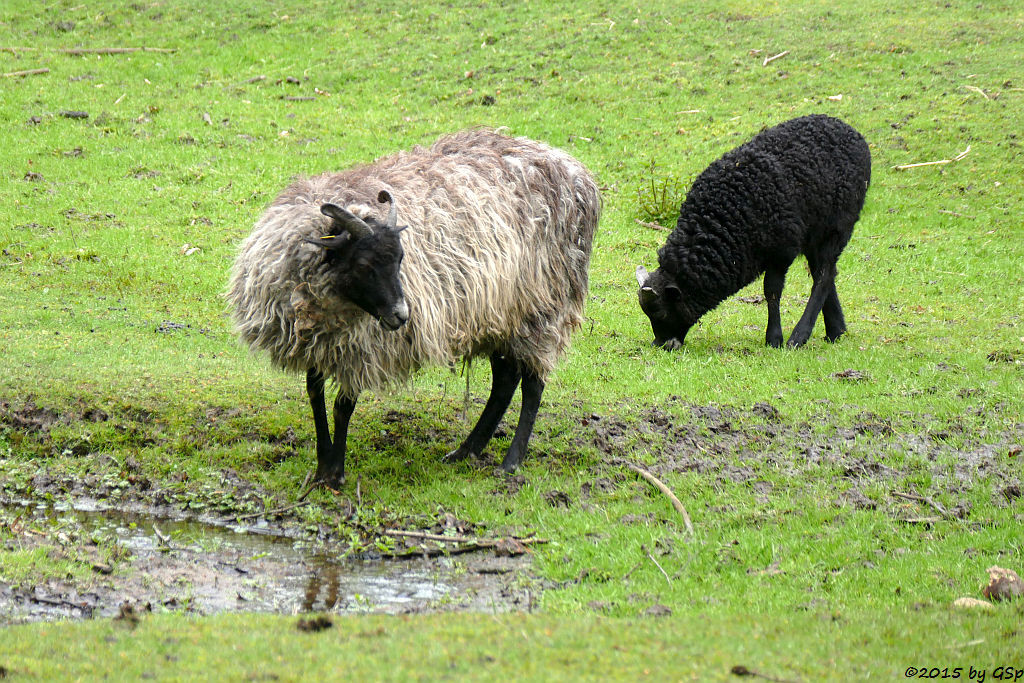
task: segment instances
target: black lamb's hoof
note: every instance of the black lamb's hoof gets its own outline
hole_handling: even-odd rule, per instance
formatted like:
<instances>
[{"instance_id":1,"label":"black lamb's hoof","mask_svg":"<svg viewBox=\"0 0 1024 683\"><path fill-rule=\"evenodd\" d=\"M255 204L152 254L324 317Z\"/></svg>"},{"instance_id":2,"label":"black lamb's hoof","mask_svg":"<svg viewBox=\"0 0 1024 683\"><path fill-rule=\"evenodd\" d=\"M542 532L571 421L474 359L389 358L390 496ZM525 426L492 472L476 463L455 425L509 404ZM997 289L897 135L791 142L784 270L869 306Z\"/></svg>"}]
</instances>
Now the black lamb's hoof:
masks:
<instances>
[{"instance_id":1,"label":"black lamb's hoof","mask_svg":"<svg viewBox=\"0 0 1024 683\"><path fill-rule=\"evenodd\" d=\"M789 336L786 346L791 349L800 348L808 341L810 334L794 333Z\"/></svg>"},{"instance_id":2,"label":"black lamb's hoof","mask_svg":"<svg viewBox=\"0 0 1024 683\"><path fill-rule=\"evenodd\" d=\"M462 461L474 455L469 449L464 446L460 446L442 457L441 461L444 463L451 464Z\"/></svg>"}]
</instances>

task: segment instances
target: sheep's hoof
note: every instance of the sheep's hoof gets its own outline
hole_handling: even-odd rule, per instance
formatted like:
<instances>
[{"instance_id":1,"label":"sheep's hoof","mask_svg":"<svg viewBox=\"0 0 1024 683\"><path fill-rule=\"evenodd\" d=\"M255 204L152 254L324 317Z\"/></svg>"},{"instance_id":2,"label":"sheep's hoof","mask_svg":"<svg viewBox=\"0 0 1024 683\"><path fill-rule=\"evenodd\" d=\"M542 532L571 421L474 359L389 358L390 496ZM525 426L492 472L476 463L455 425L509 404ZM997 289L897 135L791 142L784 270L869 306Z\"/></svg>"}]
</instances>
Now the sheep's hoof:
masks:
<instances>
[{"instance_id":1,"label":"sheep's hoof","mask_svg":"<svg viewBox=\"0 0 1024 683\"><path fill-rule=\"evenodd\" d=\"M442 457L442 462L450 464L459 462L468 458L473 454L470 449L469 449L464 446L461 446Z\"/></svg>"},{"instance_id":2,"label":"sheep's hoof","mask_svg":"<svg viewBox=\"0 0 1024 683\"><path fill-rule=\"evenodd\" d=\"M827 342L831 343L835 343L845 333L845 329L833 335L826 334L825 338Z\"/></svg>"},{"instance_id":3,"label":"sheep's hoof","mask_svg":"<svg viewBox=\"0 0 1024 683\"><path fill-rule=\"evenodd\" d=\"M343 470L339 470L335 468L328 468L322 469L318 468L312 480L313 486L322 486L330 489L337 490L344 486L345 480L345 475Z\"/></svg>"},{"instance_id":4,"label":"sheep's hoof","mask_svg":"<svg viewBox=\"0 0 1024 683\"><path fill-rule=\"evenodd\" d=\"M523 459L523 453L514 453L509 450L501 465L501 469L508 474L512 474L517 470Z\"/></svg>"},{"instance_id":5,"label":"sheep's hoof","mask_svg":"<svg viewBox=\"0 0 1024 683\"><path fill-rule=\"evenodd\" d=\"M683 342L676 338L671 338L662 344L662 348L667 351L674 351L679 349L684 346Z\"/></svg>"}]
</instances>

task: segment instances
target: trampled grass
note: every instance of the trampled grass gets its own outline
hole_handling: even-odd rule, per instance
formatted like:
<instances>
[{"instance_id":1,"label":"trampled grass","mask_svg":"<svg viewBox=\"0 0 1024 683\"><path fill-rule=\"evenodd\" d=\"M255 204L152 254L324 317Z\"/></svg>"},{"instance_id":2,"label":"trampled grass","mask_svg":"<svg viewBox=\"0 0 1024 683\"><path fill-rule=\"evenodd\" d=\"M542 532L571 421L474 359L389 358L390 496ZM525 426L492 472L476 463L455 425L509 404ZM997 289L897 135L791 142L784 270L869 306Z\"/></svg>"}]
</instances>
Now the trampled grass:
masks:
<instances>
[{"instance_id":1,"label":"trampled grass","mask_svg":"<svg viewBox=\"0 0 1024 683\"><path fill-rule=\"evenodd\" d=\"M658 620L620 621L659 606L672 610L677 646L706 623L716 640L766 637L749 624L765 620L779 649L755 650L773 676L894 674L912 664L1017 665L997 658L1020 652L1019 606L1002 605L993 617L950 615L952 599L977 593L991 564L1022 569L1020 481L1024 286L1021 45L1024 11L1015 4L649 2L640 7L584 2L389 6L316 2L250 3L39 3L11 0L0 6L0 73L48 68L49 72L1 79L0 399L11 412L31 404L73 417L98 407L111 421L59 420L43 434L0 422L0 463L9 491L25 493L37 471L118 473L129 456L154 480L185 495L230 467L280 501L292 500L315 457L301 379L276 372L233 340L221 297L236 247L267 203L293 176L348 167L467 126L503 127L566 149L590 167L603 187L604 211L594 250L588 320L548 386L521 486L510 487L488 467L437 462L469 428L480 405L464 406L465 376L444 369L425 372L408 386L362 398L351 431L352 471L396 515L454 514L494 530L535 531L553 541L535 551L542 618L522 618L522 630L546 644L544 665L587 667L614 657L607 648L573 660L569 629L620 631L635 641L657 643ZM816 111L839 116L865 134L875 162L867 204L841 262L838 285L850 332L835 346L824 343L820 324L806 349L785 353L762 347L766 315L758 282L706 316L677 354L650 348L650 330L636 303L634 267L653 267L666 234L643 224L642 193L653 177L686 179L767 125ZM628 458L656 470L692 515L697 537L688 541L665 497L613 463L612 457ZM478 616L366 622L418 638L461 622L484 629ZM783 302L784 327L794 325L811 284L799 262L791 269ZM106 625L15 628L5 635L47 641L42 631L101 639ZM669 677L725 675L738 660L694 657L694 669L653 668ZM1 664L16 672L40 671L42 646ZM317 492L308 519L328 523L335 497ZM471 397L486 395L486 363L468 368ZM291 426L299 444L292 458L271 442ZM520 626L487 631L510 653ZM197 635L223 622L165 621ZM891 495L893 490L930 498L950 514ZM959 161L896 171L897 165L952 159L970 147ZM69 52L114 47L154 48L127 53ZM282 621L231 617L272 631ZM488 451L499 460L509 440L499 437ZM883 657L899 667L871 667Z\"/></svg>"}]
</instances>

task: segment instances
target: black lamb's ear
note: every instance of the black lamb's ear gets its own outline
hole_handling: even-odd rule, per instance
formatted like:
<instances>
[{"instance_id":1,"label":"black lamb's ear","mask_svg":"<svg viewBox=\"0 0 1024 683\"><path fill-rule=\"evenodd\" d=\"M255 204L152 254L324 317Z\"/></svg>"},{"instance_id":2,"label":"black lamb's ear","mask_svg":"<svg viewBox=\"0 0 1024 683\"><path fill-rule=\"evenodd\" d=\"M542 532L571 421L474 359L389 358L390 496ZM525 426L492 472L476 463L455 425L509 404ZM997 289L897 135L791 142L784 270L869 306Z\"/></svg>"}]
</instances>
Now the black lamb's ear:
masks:
<instances>
[{"instance_id":1,"label":"black lamb's ear","mask_svg":"<svg viewBox=\"0 0 1024 683\"><path fill-rule=\"evenodd\" d=\"M669 301L674 303L682 299L682 293L678 286L671 284L666 286L664 292L664 297Z\"/></svg>"}]
</instances>

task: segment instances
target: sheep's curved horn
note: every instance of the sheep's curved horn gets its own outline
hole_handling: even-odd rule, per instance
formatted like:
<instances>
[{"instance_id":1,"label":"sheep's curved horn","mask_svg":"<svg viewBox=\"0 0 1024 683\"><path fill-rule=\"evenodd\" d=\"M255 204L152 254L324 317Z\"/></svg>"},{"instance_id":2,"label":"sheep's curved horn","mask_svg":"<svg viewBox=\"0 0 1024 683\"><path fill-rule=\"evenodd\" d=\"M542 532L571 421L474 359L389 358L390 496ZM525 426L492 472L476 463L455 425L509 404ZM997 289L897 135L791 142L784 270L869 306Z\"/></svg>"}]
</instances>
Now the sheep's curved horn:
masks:
<instances>
[{"instance_id":1,"label":"sheep's curved horn","mask_svg":"<svg viewBox=\"0 0 1024 683\"><path fill-rule=\"evenodd\" d=\"M373 234L373 229L361 219L345 209L334 204L326 203L320 206L321 213L333 219L343 229L355 238L362 238Z\"/></svg>"},{"instance_id":2,"label":"sheep's curved horn","mask_svg":"<svg viewBox=\"0 0 1024 683\"><path fill-rule=\"evenodd\" d=\"M393 229L397 227L397 207L391 194L386 190L381 190L378 195L378 202L390 204L389 214L386 222L386 226Z\"/></svg>"},{"instance_id":3,"label":"sheep's curved horn","mask_svg":"<svg viewBox=\"0 0 1024 683\"><path fill-rule=\"evenodd\" d=\"M649 274L643 265L638 265L635 272L637 281L639 286L644 287L646 283L650 276Z\"/></svg>"}]
</instances>

